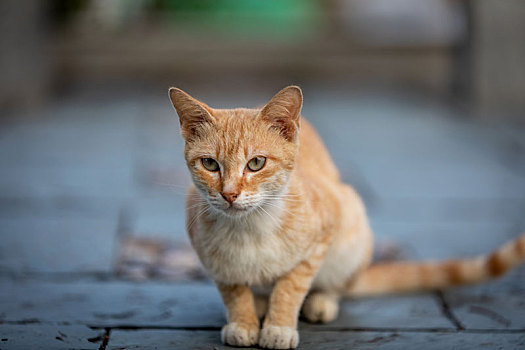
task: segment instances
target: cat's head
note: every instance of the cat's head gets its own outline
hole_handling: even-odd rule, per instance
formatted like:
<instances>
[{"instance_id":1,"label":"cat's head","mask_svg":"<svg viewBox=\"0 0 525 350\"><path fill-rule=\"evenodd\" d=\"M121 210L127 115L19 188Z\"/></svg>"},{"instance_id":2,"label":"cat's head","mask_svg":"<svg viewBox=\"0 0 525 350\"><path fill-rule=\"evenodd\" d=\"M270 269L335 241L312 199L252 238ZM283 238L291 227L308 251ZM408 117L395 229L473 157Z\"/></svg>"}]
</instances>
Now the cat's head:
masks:
<instances>
[{"instance_id":1,"label":"cat's head","mask_svg":"<svg viewBox=\"0 0 525 350\"><path fill-rule=\"evenodd\" d=\"M261 109L214 109L195 99L180 89L172 88L168 92L179 117L182 135L185 140L185 158L194 183L201 196L217 211L231 217L241 217L253 211L264 210L265 206L275 205L285 193L290 176L294 168L296 155L298 148L298 137L302 99L302 93L299 87L291 86L280 91Z\"/></svg>"}]
</instances>

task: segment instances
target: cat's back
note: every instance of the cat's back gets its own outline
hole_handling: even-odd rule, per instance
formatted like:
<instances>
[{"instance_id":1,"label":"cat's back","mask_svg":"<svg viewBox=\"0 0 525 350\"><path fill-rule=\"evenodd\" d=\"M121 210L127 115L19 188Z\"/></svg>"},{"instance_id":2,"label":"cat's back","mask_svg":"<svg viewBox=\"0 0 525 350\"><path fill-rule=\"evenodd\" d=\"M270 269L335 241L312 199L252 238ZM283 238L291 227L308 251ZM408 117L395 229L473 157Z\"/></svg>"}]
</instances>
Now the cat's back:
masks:
<instances>
[{"instance_id":1,"label":"cat's back","mask_svg":"<svg viewBox=\"0 0 525 350\"><path fill-rule=\"evenodd\" d=\"M334 181L339 182L339 173L332 159L320 137L312 125L303 117L301 119L301 126L299 136L299 151L297 157L297 167L300 176L307 177L311 179L333 180Z\"/></svg>"}]
</instances>

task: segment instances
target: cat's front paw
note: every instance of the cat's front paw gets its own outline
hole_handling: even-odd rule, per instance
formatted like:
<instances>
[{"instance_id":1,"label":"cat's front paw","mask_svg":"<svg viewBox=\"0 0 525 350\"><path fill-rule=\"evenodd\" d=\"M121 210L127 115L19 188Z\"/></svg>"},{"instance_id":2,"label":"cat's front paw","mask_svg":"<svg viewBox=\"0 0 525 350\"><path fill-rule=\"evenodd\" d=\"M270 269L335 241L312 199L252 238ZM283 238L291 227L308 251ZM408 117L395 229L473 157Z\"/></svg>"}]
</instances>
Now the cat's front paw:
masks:
<instances>
[{"instance_id":1,"label":"cat's front paw","mask_svg":"<svg viewBox=\"0 0 525 350\"><path fill-rule=\"evenodd\" d=\"M224 344L228 344L234 346L251 346L257 344L259 336L259 326L255 324L248 324L232 322L226 325L222 328L221 335L221 339Z\"/></svg>"},{"instance_id":2,"label":"cat's front paw","mask_svg":"<svg viewBox=\"0 0 525 350\"><path fill-rule=\"evenodd\" d=\"M299 336L298 332L295 328L291 327L273 326L267 326L262 329L259 340L259 346L270 349L287 349L296 348L299 342Z\"/></svg>"}]
</instances>

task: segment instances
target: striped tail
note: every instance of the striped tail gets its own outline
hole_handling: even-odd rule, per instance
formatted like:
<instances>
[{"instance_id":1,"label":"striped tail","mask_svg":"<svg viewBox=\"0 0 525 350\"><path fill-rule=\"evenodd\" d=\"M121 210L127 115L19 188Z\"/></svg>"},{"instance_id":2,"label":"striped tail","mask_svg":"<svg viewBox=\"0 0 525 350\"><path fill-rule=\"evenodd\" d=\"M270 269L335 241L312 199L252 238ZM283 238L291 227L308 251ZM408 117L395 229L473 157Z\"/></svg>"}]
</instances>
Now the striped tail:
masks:
<instances>
[{"instance_id":1,"label":"striped tail","mask_svg":"<svg viewBox=\"0 0 525 350\"><path fill-rule=\"evenodd\" d=\"M362 272L349 286L345 294L351 297L369 296L444 289L455 286L475 284L498 277L525 261L525 233L518 238L505 244L490 254L470 259L456 260L447 260L440 262L402 262L373 264Z\"/></svg>"}]
</instances>

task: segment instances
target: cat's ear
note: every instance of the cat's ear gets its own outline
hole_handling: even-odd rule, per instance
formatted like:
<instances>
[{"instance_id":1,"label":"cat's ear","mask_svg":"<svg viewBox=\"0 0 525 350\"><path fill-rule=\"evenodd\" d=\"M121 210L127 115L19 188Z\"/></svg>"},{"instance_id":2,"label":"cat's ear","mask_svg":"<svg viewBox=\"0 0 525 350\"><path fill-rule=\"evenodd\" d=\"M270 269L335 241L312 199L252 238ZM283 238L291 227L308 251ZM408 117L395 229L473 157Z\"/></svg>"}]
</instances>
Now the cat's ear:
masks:
<instances>
[{"instance_id":1,"label":"cat's ear","mask_svg":"<svg viewBox=\"0 0 525 350\"><path fill-rule=\"evenodd\" d=\"M174 107L179 117L181 128L181 132L184 139L186 140L192 136L196 135L204 123L213 123L214 118L211 113L212 109L205 104L197 100L178 88L173 87L169 89L169 96Z\"/></svg>"},{"instance_id":2,"label":"cat's ear","mask_svg":"<svg viewBox=\"0 0 525 350\"><path fill-rule=\"evenodd\" d=\"M289 141L293 142L297 139L300 123L300 113L303 99L301 89L297 86L288 86L277 93L262 110L259 116L271 124L273 129L278 130L283 137Z\"/></svg>"}]
</instances>

